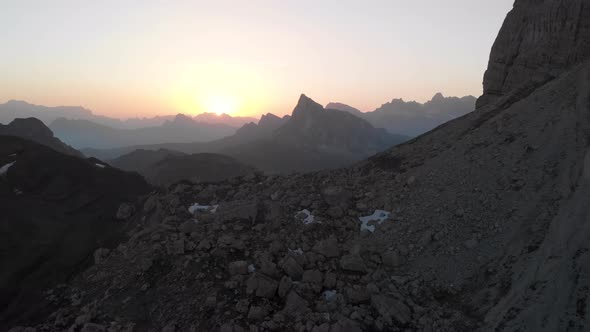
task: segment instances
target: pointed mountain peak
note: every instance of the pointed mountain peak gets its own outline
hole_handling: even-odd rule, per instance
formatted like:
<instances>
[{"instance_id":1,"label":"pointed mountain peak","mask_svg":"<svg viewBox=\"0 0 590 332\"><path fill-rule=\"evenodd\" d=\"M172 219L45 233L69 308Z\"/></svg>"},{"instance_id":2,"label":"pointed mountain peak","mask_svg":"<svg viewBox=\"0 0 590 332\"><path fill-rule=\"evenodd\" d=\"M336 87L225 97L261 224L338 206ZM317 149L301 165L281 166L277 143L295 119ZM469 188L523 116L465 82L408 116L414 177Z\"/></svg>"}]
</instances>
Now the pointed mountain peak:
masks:
<instances>
[{"instance_id":1,"label":"pointed mountain peak","mask_svg":"<svg viewBox=\"0 0 590 332\"><path fill-rule=\"evenodd\" d=\"M305 95L306 94L301 94L298 102L293 112L293 117L300 115L310 114L324 111L324 107L310 98Z\"/></svg>"},{"instance_id":2,"label":"pointed mountain peak","mask_svg":"<svg viewBox=\"0 0 590 332\"><path fill-rule=\"evenodd\" d=\"M174 122L180 122L193 121L193 119L185 114L180 113L176 115L174 119Z\"/></svg>"},{"instance_id":3,"label":"pointed mountain peak","mask_svg":"<svg viewBox=\"0 0 590 332\"><path fill-rule=\"evenodd\" d=\"M281 119L279 117L271 113L266 113L268 114L263 114L260 119L259 122L260 123L265 121Z\"/></svg>"},{"instance_id":4,"label":"pointed mountain peak","mask_svg":"<svg viewBox=\"0 0 590 332\"><path fill-rule=\"evenodd\" d=\"M440 101L445 99L444 95L440 92L436 93L432 98L431 101L436 102L436 101Z\"/></svg>"}]
</instances>

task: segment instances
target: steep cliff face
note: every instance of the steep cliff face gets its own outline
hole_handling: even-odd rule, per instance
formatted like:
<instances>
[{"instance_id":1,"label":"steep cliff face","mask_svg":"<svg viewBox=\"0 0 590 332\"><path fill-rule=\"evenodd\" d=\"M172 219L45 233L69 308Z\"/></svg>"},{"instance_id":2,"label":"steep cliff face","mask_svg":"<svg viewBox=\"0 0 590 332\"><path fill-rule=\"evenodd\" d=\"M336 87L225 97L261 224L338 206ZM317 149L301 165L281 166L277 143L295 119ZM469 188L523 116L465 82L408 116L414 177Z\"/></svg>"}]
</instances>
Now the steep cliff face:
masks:
<instances>
[{"instance_id":1,"label":"steep cliff face","mask_svg":"<svg viewBox=\"0 0 590 332\"><path fill-rule=\"evenodd\" d=\"M517 91L530 91L541 84L561 74L574 65L582 62L590 56L590 25L588 21L590 14L590 3L586 0L517 0L512 11L508 15L494 44L490 56L488 68L484 76L484 93L477 102L477 109L491 103L498 98Z\"/></svg>"}]
</instances>

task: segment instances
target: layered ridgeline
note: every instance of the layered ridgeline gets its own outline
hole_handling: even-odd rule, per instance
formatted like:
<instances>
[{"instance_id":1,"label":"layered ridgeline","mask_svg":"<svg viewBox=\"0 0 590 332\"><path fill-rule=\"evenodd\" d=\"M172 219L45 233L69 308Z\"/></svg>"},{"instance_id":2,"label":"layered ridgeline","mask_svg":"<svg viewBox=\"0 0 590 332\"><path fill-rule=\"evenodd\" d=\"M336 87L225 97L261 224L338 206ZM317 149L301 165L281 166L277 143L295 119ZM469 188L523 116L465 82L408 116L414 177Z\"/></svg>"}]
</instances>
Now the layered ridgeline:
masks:
<instances>
[{"instance_id":1,"label":"layered ridgeline","mask_svg":"<svg viewBox=\"0 0 590 332\"><path fill-rule=\"evenodd\" d=\"M430 130L444 123L473 111L475 108L476 98L472 96L459 97L444 97L441 93L437 93L432 99L422 104L414 101L407 102L402 99L394 99L371 112L362 112L355 108L345 104L339 103L329 103L326 108L336 109L348 112L366 120L374 126L378 128L384 128L393 133L405 135L412 137L417 136Z\"/></svg>"},{"instance_id":2,"label":"layered ridgeline","mask_svg":"<svg viewBox=\"0 0 590 332\"><path fill-rule=\"evenodd\" d=\"M349 113L336 110L327 109L302 94L292 114L281 118L271 114L263 115L258 124L251 123L239 129L236 134L213 142L197 143L146 145L110 150L84 150L86 154L106 160L113 159L137 149L153 150L164 149L177 151L189 154L208 152L230 156L242 163L270 173L286 173L294 171L308 171L341 167L348 165L407 140L405 136L391 134L383 129L375 128L366 121Z\"/></svg>"},{"instance_id":3,"label":"layered ridgeline","mask_svg":"<svg viewBox=\"0 0 590 332\"><path fill-rule=\"evenodd\" d=\"M168 121L173 121L175 116L171 115L137 118L130 118L123 120L95 114L90 110L79 106L61 106L51 107L31 104L24 101L15 100L11 100L3 104L0 104L0 123L8 123L17 118L26 118L33 117L38 119L48 126L54 121L61 118L72 120L85 120L100 125L110 127L114 129L136 129L150 127L157 127L162 125ZM211 113L202 113L192 117L193 121L212 124L223 124L232 127L238 128L250 122L256 121L255 118L248 117L232 116L225 114L218 115Z\"/></svg>"},{"instance_id":4,"label":"layered ridgeline","mask_svg":"<svg viewBox=\"0 0 590 332\"><path fill-rule=\"evenodd\" d=\"M530 64L540 53L578 60L565 62L550 78L523 89L532 77L546 73L543 65L523 76L506 83L475 111L408 142L390 149L350 168L285 176L258 175L216 184L176 184L169 192L153 193L130 220L141 225L119 249L98 255L94 266L75 277L68 287L52 289L49 297L58 309L41 321L22 321L45 331L88 330L240 331L244 330L323 331L587 331L590 326L590 251L588 247L590 180L590 57L580 54L580 48L565 48L556 53L554 46L567 39L578 46L589 40L590 15L584 1L567 0L516 0L495 45L516 35L515 42L533 39L546 45L518 62ZM490 64L486 78L505 75L505 69ZM505 47L494 46L490 59L500 58Z\"/></svg>"},{"instance_id":5,"label":"layered ridgeline","mask_svg":"<svg viewBox=\"0 0 590 332\"><path fill-rule=\"evenodd\" d=\"M235 133L236 129L227 125L218 123L214 124L194 121L191 117L179 114L172 119L165 121L162 125L135 129L118 129L98 124L88 120L71 120L60 118L52 122L49 126L53 132L65 142L79 148L112 148L129 146L141 144L156 144L168 142L204 142L218 139Z\"/></svg>"}]
</instances>

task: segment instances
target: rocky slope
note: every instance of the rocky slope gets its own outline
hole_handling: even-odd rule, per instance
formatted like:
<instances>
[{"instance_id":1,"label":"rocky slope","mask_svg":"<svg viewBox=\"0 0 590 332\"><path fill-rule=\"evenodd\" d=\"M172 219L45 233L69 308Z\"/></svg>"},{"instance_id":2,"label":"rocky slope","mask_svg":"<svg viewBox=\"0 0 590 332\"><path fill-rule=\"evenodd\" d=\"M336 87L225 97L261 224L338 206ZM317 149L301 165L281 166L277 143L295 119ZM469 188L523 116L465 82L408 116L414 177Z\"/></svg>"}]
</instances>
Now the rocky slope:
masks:
<instances>
[{"instance_id":1,"label":"rocky slope","mask_svg":"<svg viewBox=\"0 0 590 332\"><path fill-rule=\"evenodd\" d=\"M490 101L483 107L411 141L388 150L352 167L338 170L286 176L254 175L217 184L178 185L149 197L131 220L138 225L131 239L111 252L98 251L94 266L78 276L68 287L53 289L48 298L60 308L35 327L49 331L70 329L122 331L364 331L587 331L590 326L590 252L587 239L590 235L588 200L590 196L590 58L523 95L518 89ZM515 8L528 4L531 11L549 11L562 1L516 1ZM589 25L590 16L583 16L583 25Z\"/></svg>"},{"instance_id":2,"label":"rocky slope","mask_svg":"<svg viewBox=\"0 0 590 332\"><path fill-rule=\"evenodd\" d=\"M25 118L27 119L19 118L15 119L7 125L0 124L0 135L21 137L22 138L33 141L46 146L58 152L79 157L83 157L82 153L81 153L63 142L54 136L53 132L39 120L35 118Z\"/></svg>"},{"instance_id":3,"label":"rocky slope","mask_svg":"<svg viewBox=\"0 0 590 332\"><path fill-rule=\"evenodd\" d=\"M34 142L11 136L0 136L0 330L7 330L6 325L14 321L33 320L43 314L46 309L41 291L67 281L70 276L88 265L95 248L109 246L120 241L125 235L124 230L129 226L115 219L121 202L133 202L137 197L150 191L150 186L137 174L127 173L110 167L96 160L81 158L62 154Z\"/></svg>"}]
</instances>

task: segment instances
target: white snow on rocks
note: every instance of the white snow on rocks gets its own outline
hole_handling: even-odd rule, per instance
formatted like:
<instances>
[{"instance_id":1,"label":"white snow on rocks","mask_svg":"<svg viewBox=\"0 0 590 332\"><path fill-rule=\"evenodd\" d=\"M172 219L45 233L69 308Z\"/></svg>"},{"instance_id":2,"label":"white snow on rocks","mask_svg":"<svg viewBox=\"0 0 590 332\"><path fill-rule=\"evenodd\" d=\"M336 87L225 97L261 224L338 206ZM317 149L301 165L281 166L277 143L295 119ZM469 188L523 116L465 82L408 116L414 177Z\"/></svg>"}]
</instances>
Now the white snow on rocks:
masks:
<instances>
[{"instance_id":1,"label":"white snow on rocks","mask_svg":"<svg viewBox=\"0 0 590 332\"><path fill-rule=\"evenodd\" d=\"M214 213L216 212L219 205L201 205L197 203L194 204L188 208L189 213L193 214L198 211L203 212L207 212Z\"/></svg>"},{"instance_id":2,"label":"white snow on rocks","mask_svg":"<svg viewBox=\"0 0 590 332\"><path fill-rule=\"evenodd\" d=\"M1 167L0 168L0 176L4 175L8 170L15 162L10 162L12 163L9 163Z\"/></svg>"},{"instance_id":3,"label":"white snow on rocks","mask_svg":"<svg viewBox=\"0 0 590 332\"><path fill-rule=\"evenodd\" d=\"M97 163L95 163L95 167L96 166L100 168L105 168L105 165Z\"/></svg>"},{"instance_id":4,"label":"white snow on rocks","mask_svg":"<svg viewBox=\"0 0 590 332\"><path fill-rule=\"evenodd\" d=\"M300 211L295 214L295 218L302 221L303 224L307 225L315 223L315 218L308 209L305 209Z\"/></svg>"},{"instance_id":5,"label":"white snow on rocks","mask_svg":"<svg viewBox=\"0 0 590 332\"><path fill-rule=\"evenodd\" d=\"M375 210L375 212L371 215L362 217L358 217L361 223L360 230L361 232L365 230L366 230L372 233L375 231L375 224L369 225L370 222L375 222L378 224L380 224L391 216L391 213L383 210Z\"/></svg>"},{"instance_id":6,"label":"white snow on rocks","mask_svg":"<svg viewBox=\"0 0 590 332\"><path fill-rule=\"evenodd\" d=\"M254 273L256 270L255 266L253 265L255 264L252 264L248 265L248 273Z\"/></svg>"}]
</instances>

